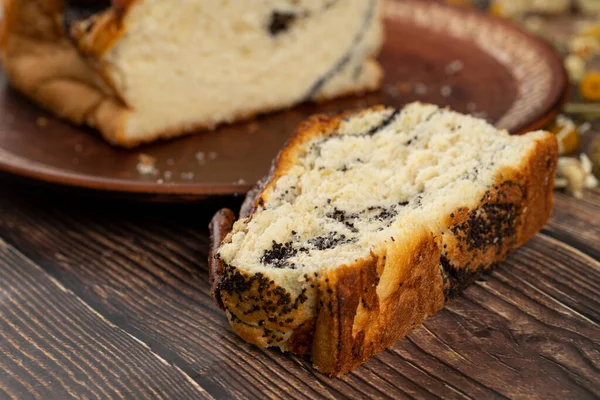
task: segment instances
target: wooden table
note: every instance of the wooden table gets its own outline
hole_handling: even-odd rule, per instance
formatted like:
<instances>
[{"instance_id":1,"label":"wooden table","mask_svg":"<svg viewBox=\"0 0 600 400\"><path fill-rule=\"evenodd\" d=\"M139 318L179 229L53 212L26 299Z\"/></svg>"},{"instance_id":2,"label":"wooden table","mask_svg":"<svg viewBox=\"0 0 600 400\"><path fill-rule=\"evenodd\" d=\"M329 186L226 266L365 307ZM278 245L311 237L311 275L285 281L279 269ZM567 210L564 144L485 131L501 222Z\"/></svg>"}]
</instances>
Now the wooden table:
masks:
<instances>
[{"instance_id":1,"label":"wooden table","mask_svg":"<svg viewBox=\"0 0 600 400\"><path fill-rule=\"evenodd\" d=\"M600 398L600 190L590 191L581 201L557 192L553 217L546 227L491 274L484 277L446 308L391 348L343 379L331 379L312 370L308 360L272 350L261 350L242 341L232 330L209 296L207 268L208 222L214 210L223 205L239 207L239 198L188 205L143 204L62 194L2 182L0 202L0 398L28 399L111 398L374 398L583 399Z\"/></svg>"}]
</instances>

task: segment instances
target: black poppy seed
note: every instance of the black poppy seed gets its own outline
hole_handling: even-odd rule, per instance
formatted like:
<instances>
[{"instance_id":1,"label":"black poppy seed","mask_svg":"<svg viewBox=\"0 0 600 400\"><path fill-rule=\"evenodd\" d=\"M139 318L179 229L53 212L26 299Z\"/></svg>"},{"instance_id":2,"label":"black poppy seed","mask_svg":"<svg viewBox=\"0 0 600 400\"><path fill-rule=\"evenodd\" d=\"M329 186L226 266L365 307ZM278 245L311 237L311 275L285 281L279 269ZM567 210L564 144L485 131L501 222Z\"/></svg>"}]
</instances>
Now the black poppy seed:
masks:
<instances>
[{"instance_id":1,"label":"black poppy seed","mask_svg":"<svg viewBox=\"0 0 600 400\"><path fill-rule=\"evenodd\" d=\"M269 25L269 31L273 37L287 30L292 22L296 19L296 14L289 12L278 11L274 11L271 16L271 19Z\"/></svg>"}]
</instances>

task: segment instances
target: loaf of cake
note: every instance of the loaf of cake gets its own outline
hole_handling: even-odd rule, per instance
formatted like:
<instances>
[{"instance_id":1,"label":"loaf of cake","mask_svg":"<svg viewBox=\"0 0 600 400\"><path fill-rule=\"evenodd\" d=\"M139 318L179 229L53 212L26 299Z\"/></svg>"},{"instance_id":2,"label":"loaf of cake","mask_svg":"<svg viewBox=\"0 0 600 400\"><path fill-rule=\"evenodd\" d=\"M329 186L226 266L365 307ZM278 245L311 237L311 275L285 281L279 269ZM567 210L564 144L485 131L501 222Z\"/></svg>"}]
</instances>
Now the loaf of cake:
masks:
<instances>
[{"instance_id":1,"label":"loaf of cake","mask_svg":"<svg viewBox=\"0 0 600 400\"><path fill-rule=\"evenodd\" d=\"M381 0L268 0L250 3L244 0L3 0L4 16L0 30L0 50L5 73L14 87L59 116L78 124L86 124L97 129L109 143L126 147L246 119L254 115L293 106L306 101L316 101L373 90L380 86L383 72L376 60L383 38Z\"/></svg>"},{"instance_id":2,"label":"loaf of cake","mask_svg":"<svg viewBox=\"0 0 600 400\"><path fill-rule=\"evenodd\" d=\"M335 377L347 373L397 341L443 307L473 281L531 238L548 220L553 203L552 193L558 156L556 136L542 130L515 137L498 130L485 121L431 105L415 103L400 109L380 107L334 116L316 116L303 124L275 160L270 173L248 197L237 219L229 209L220 210L211 221L210 279L212 296L225 313L235 332L247 341L261 347L276 347L299 354L310 353L314 367Z\"/></svg>"}]
</instances>

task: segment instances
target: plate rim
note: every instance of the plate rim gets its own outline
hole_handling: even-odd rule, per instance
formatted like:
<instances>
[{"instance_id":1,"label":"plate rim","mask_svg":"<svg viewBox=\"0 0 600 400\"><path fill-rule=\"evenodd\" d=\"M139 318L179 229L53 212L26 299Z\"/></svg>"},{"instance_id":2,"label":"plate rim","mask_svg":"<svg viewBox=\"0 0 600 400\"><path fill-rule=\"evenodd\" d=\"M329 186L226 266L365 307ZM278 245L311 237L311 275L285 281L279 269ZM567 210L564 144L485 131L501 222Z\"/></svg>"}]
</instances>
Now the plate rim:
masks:
<instances>
[{"instance_id":1,"label":"plate rim","mask_svg":"<svg viewBox=\"0 0 600 400\"><path fill-rule=\"evenodd\" d=\"M203 199L214 196L240 195L245 193L253 187L254 183L244 184L182 183L158 183L154 181L126 180L107 177L101 177L74 172L39 163L34 160L25 158L0 148L0 172L48 184L118 194L146 196L151 195L167 198L177 196ZM542 49L550 62L555 64L561 75L555 102L550 105L533 121L524 122L516 127L511 134L517 135L534 130L539 130L560 113L563 106L568 100L571 89L569 85L568 76L561 57L548 42L534 35L502 18L487 14L478 10L450 5L433 1L424 3L414 0L385 0L385 2L398 2L435 5L468 15L473 15L490 23L497 24L518 34ZM384 20L395 19L384 14ZM0 73L5 74L2 69Z\"/></svg>"}]
</instances>

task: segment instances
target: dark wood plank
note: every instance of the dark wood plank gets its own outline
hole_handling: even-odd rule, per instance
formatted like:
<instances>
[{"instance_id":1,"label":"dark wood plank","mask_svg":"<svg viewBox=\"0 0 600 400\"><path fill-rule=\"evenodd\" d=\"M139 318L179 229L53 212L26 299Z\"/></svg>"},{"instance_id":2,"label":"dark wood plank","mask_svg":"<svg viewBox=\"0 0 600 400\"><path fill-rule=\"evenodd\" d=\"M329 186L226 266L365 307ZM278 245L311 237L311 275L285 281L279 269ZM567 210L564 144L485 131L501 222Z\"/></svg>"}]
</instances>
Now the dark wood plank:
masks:
<instances>
[{"instance_id":1,"label":"dark wood plank","mask_svg":"<svg viewBox=\"0 0 600 400\"><path fill-rule=\"evenodd\" d=\"M208 294L206 263L208 244L206 233L208 219L199 224L188 216L198 214L199 208L169 207L169 213L147 205L118 210L119 216L108 210L96 215L85 210L86 216L78 213L79 205L71 204L60 210L43 210L45 206L37 203L24 214L16 210L5 232L15 239L26 239L19 246L65 284L108 318L148 345L164 358L177 364L216 397L259 398L338 397L342 393L354 393L356 397L387 398L391 396L403 398L401 388L389 386L375 375L367 382L361 377L351 376L344 380L330 380L314 371L305 361L272 350L262 351L246 344L232 333L224 316L213 304ZM145 221L154 214L159 225L146 225ZM71 223L86 219L85 226L73 227ZM67 210L75 212L67 218L60 213ZM117 222L126 215L132 218L126 223Z\"/></svg>"},{"instance_id":2,"label":"dark wood plank","mask_svg":"<svg viewBox=\"0 0 600 400\"><path fill-rule=\"evenodd\" d=\"M0 342L0 397L17 398L63 399L76 398L211 398L201 387L175 366L170 365L118 327L107 321L32 262L0 239Z\"/></svg>"},{"instance_id":3,"label":"dark wood plank","mask_svg":"<svg viewBox=\"0 0 600 400\"><path fill-rule=\"evenodd\" d=\"M576 248L597 259L600 259L600 188L585 192L583 199L579 200L575 200L571 197L558 191L555 196L555 204L553 210L553 216L548 225L544 228L543 232L554 237L559 240Z\"/></svg>"},{"instance_id":4,"label":"dark wood plank","mask_svg":"<svg viewBox=\"0 0 600 400\"><path fill-rule=\"evenodd\" d=\"M367 398L516 398L539 399L597 398L600 394L599 367L600 330L598 326L598 261L581 251L545 234L538 235L492 274L466 291L464 295L393 347L343 379L329 379L313 370L306 360L272 350L263 351L246 344L231 331L222 313L213 305L208 293L206 259L208 247L207 226L210 216L221 204L167 206L112 203L58 197L55 206L31 196L12 194L0 197L0 233L105 317L145 343L157 354L178 366L215 397L260 398ZM573 218L600 218L583 213L580 217L576 207Z\"/></svg>"}]
</instances>

